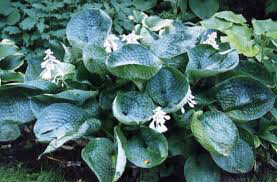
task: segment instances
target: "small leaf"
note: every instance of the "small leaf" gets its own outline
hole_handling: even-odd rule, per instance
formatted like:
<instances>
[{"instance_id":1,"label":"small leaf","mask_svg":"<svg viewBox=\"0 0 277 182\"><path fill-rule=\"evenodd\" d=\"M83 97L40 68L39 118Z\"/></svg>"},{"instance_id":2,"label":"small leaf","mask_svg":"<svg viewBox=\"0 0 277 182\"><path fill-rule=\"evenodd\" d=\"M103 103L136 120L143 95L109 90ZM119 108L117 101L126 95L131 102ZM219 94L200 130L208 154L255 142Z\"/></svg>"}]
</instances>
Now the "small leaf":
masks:
<instances>
[{"instance_id":1,"label":"small leaf","mask_svg":"<svg viewBox=\"0 0 277 182\"><path fill-rule=\"evenodd\" d=\"M149 1L145 0L133 0L133 2L136 8L137 9L141 11L145 11L150 9L156 6L157 2L157 0L153 0Z\"/></svg>"},{"instance_id":2,"label":"small leaf","mask_svg":"<svg viewBox=\"0 0 277 182\"><path fill-rule=\"evenodd\" d=\"M188 82L183 74L178 70L174 68L170 67L165 67L160 70L160 72L147 82L146 89L146 91L152 99L156 105L162 106L162 110L169 113L174 112L182 108L183 106L187 101L189 93L190 87Z\"/></svg>"},{"instance_id":3,"label":"small leaf","mask_svg":"<svg viewBox=\"0 0 277 182\"><path fill-rule=\"evenodd\" d=\"M122 78L136 81L137 80L147 80L154 76L154 75L158 73L162 66L162 64L161 60L154 55L151 51L142 46L138 44L129 44L125 45L116 51L113 52L107 60L106 65L109 71L116 76Z\"/></svg>"},{"instance_id":4,"label":"small leaf","mask_svg":"<svg viewBox=\"0 0 277 182\"><path fill-rule=\"evenodd\" d=\"M234 51L232 51L226 54L220 54L220 52L215 49L210 45L208 45L202 44L195 47L190 50L189 50L188 54L189 58L189 62L186 68L186 73L191 76L198 78L212 76L222 73L226 72L233 69L238 65L239 61L239 55Z\"/></svg>"},{"instance_id":5,"label":"small leaf","mask_svg":"<svg viewBox=\"0 0 277 182\"><path fill-rule=\"evenodd\" d=\"M31 30L33 27L34 29L34 27L37 22L37 18L33 17L29 17L25 18L19 25L20 25L20 29L21 28L24 30Z\"/></svg>"},{"instance_id":6,"label":"small leaf","mask_svg":"<svg viewBox=\"0 0 277 182\"><path fill-rule=\"evenodd\" d=\"M99 45L103 45L105 40L107 37L111 29L112 24L112 20L111 19L105 12L100 9L86 9L79 12L71 18L66 28L66 35L68 40L73 47L78 47L76 48L83 49L87 43L93 43Z\"/></svg>"},{"instance_id":7,"label":"small leaf","mask_svg":"<svg viewBox=\"0 0 277 182\"><path fill-rule=\"evenodd\" d=\"M211 18L204 20L200 22L202 26L208 29L212 29L222 31L229 29L233 24L233 23L225 21L221 19L215 17L211 17Z\"/></svg>"},{"instance_id":8,"label":"small leaf","mask_svg":"<svg viewBox=\"0 0 277 182\"><path fill-rule=\"evenodd\" d=\"M7 39L5 39L1 41L0 44L0 61L6 57L12 55L14 55L16 52L17 54L18 48L15 44L15 43Z\"/></svg>"},{"instance_id":9,"label":"small leaf","mask_svg":"<svg viewBox=\"0 0 277 182\"><path fill-rule=\"evenodd\" d=\"M224 19L226 21L238 24L242 24L242 25L246 23L247 22L245 18L240 14L238 15L234 13L231 11L222 11L220 12L219 12L213 15L215 16L212 17L221 18L219 19Z\"/></svg>"},{"instance_id":10,"label":"small leaf","mask_svg":"<svg viewBox=\"0 0 277 182\"><path fill-rule=\"evenodd\" d=\"M193 134L196 138L199 143L207 150L210 152L220 154L226 156L228 156L232 151L236 145L239 137L238 130L232 120L230 119L224 114L220 112L206 112L202 115L199 115L202 113L196 112L193 117L191 125L191 130Z\"/></svg>"},{"instance_id":11,"label":"small leaf","mask_svg":"<svg viewBox=\"0 0 277 182\"><path fill-rule=\"evenodd\" d=\"M272 19L262 20L254 20L256 19L252 20L253 27L254 29L254 33L258 35L262 35L263 34L274 39L277 39L277 21L272 21Z\"/></svg>"},{"instance_id":12,"label":"small leaf","mask_svg":"<svg viewBox=\"0 0 277 182\"><path fill-rule=\"evenodd\" d=\"M121 141L127 142L123 144L123 148L125 152L127 159L133 163L137 166L143 168L151 168L156 166L160 164L167 158L168 154L168 144L166 139L162 134L155 131L147 127L141 127L138 133L127 140L125 136L121 135L119 137Z\"/></svg>"},{"instance_id":13,"label":"small leaf","mask_svg":"<svg viewBox=\"0 0 277 182\"><path fill-rule=\"evenodd\" d=\"M20 12L16 9L14 9L12 13L8 16L6 21L8 25L15 25L20 19Z\"/></svg>"},{"instance_id":14,"label":"small leaf","mask_svg":"<svg viewBox=\"0 0 277 182\"><path fill-rule=\"evenodd\" d=\"M188 159L186 161L184 168L184 172L185 178L187 182L219 182L220 180L220 170L215 164L211 158L208 154L202 154L198 156L192 156Z\"/></svg>"},{"instance_id":15,"label":"small leaf","mask_svg":"<svg viewBox=\"0 0 277 182\"><path fill-rule=\"evenodd\" d=\"M151 17L144 18L142 22L144 26L148 28L151 31L157 31L161 30L161 29L169 26L173 21L174 20L167 19L163 19L158 16L149 16Z\"/></svg>"},{"instance_id":16,"label":"small leaf","mask_svg":"<svg viewBox=\"0 0 277 182\"><path fill-rule=\"evenodd\" d=\"M191 9L196 15L202 19L206 19L209 18L218 11L219 7L219 0L189 0L189 5Z\"/></svg>"},{"instance_id":17,"label":"small leaf","mask_svg":"<svg viewBox=\"0 0 277 182\"><path fill-rule=\"evenodd\" d=\"M216 164L221 168L226 171L232 173L245 173L249 172L252 168L254 164L254 156L253 152L251 148L247 143L242 140L239 140L236 146L229 156L224 156L216 154L211 153L211 155Z\"/></svg>"},{"instance_id":18,"label":"small leaf","mask_svg":"<svg viewBox=\"0 0 277 182\"><path fill-rule=\"evenodd\" d=\"M133 91L134 92L130 92L123 94L118 94L113 103L113 113L114 117L118 119L121 122L128 125L136 125L143 124L151 119L151 118L153 114L153 110L155 109L154 104L150 97L148 95Z\"/></svg>"},{"instance_id":19,"label":"small leaf","mask_svg":"<svg viewBox=\"0 0 277 182\"><path fill-rule=\"evenodd\" d=\"M250 78L244 77L233 77L228 79L214 87L212 92L214 96L217 100L221 106L223 110L227 114L232 118L242 121L248 121L257 119L261 117L271 110L275 101L276 97L267 87L258 81Z\"/></svg>"},{"instance_id":20,"label":"small leaf","mask_svg":"<svg viewBox=\"0 0 277 182\"><path fill-rule=\"evenodd\" d=\"M17 125L13 124L0 124L0 142L4 142L16 140L21 134L19 129Z\"/></svg>"}]
</instances>

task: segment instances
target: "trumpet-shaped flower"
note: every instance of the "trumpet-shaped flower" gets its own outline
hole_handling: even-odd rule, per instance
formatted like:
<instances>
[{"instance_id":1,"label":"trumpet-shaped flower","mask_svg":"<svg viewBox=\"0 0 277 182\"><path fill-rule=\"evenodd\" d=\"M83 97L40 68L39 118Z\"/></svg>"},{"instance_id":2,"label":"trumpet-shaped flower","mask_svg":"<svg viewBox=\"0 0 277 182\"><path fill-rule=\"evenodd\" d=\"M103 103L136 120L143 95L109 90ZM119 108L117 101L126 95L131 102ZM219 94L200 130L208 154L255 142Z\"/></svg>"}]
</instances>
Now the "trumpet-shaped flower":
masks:
<instances>
[{"instance_id":1,"label":"trumpet-shaped flower","mask_svg":"<svg viewBox=\"0 0 277 182\"><path fill-rule=\"evenodd\" d=\"M40 75L42 79L51 81L55 83L59 82L61 78L62 80L65 74L62 69L61 66L61 62L54 56L52 51L49 49L48 49L45 51L46 55L44 58L44 60L41 64L41 68L43 68L43 70Z\"/></svg>"},{"instance_id":2,"label":"trumpet-shaped flower","mask_svg":"<svg viewBox=\"0 0 277 182\"><path fill-rule=\"evenodd\" d=\"M166 132L167 131L167 127L164 125L166 120L170 120L170 116L169 115L168 116L166 112L162 111L161 107L157 107L154 111L154 113L152 117L152 121L149 126L152 129L160 133Z\"/></svg>"},{"instance_id":3,"label":"trumpet-shaped flower","mask_svg":"<svg viewBox=\"0 0 277 182\"><path fill-rule=\"evenodd\" d=\"M189 89L187 94L184 99L185 100L185 104L188 104L191 108L195 108L193 107L197 104L195 100L194 101L195 98L192 94L191 90ZM183 106L181 109L182 114L183 113L185 113L185 110Z\"/></svg>"}]
</instances>

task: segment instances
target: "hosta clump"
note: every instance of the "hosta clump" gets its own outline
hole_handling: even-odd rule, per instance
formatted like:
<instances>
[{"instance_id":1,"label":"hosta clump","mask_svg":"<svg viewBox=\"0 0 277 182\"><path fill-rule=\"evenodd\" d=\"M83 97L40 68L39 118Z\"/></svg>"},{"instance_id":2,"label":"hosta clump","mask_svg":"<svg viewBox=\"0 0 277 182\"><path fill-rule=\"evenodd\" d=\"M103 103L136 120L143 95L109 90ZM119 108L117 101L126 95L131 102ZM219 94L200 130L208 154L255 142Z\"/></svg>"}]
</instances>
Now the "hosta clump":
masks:
<instances>
[{"instance_id":1,"label":"hosta clump","mask_svg":"<svg viewBox=\"0 0 277 182\"><path fill-rule=\"evenodd\" d=\"M134 12L136 27L129 35L115 35L111 27L112 19L101 9L85 9L73 16L66 28L67 38L71 46L63 46L65 54L62 59L54 52L47 50L45 60L37 61L39 64L29 64L25 76L25 82L17 84L6 84L0 87L0 91L4 96L0 98L0 141L15 140L20 134L19 128L24 124L34 121L34 132L39 142L50 143L42 154L53 152L69 141L87 138L88 142L81 154L83 159L101 182L110 182L119 180L126 168L139 168L142 177L146 171L163 176L170 176L181 162L184 168L184 177L188 182L199 181L219 181L222 170L232 173L244 173L251 170L255 161L252 145L255 139L254 133L257 123L272 117L268 112L272 112L276 96L272 90L253 75L253 71L245 71L248 64L242 62L236 49L227 43L222 44L219 40L220 36L216 31L197 26L186 26L181 22ZM248 128L249 138L242 134L242 127ZM268 135L269 131L265 131L261 137L269 139ZM224 15L215 15L220 19L224 19ZM172 170L163 171L169 165ZM176 160L177 155L182 156Z\"/></svg>"}]
</instances>

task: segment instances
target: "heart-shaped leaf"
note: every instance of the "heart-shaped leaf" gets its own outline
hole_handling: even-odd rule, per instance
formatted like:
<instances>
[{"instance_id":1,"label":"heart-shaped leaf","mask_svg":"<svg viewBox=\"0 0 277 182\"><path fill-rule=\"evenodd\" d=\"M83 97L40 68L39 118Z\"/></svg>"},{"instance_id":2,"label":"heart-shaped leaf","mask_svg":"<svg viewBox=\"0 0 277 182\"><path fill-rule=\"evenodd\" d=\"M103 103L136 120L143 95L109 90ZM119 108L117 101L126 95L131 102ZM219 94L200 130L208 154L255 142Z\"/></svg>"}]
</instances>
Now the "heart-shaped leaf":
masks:
<instances>
[{"instance_id":1,"label":"heart-shaped leaf","mask_svg":"<svg viewBox=\"0 0 277 182\"><path fill-rule=\"evenodd\" d=\"M193 117L191 124L191 130L193 134L197 140L204 148L210 152L220 154L226 156L230 154L236 145L239 137L238 130L234 123L224 113L218 112L206 112L201 115L201 112L196 112Z\"/></svg>"},{"instance_id":2,"label":"heart-shaped leaf","mask_svg":"<svg viewBox=\"0 0 277 182\"><path fill-rule=\"evenodd\" d=\"M133 91L134 92L130 92L123 94L118 94L113 103L113 113L116 118L121 122L128 125L137 125L142 124L150 120L153 114L153 110L155 109L154 104L150 97L147 95L139 92Z\"/></svg>"},{"instance_id":3,"label":"heart-shaped leaf","mask_svg":"<svg viewBox=\"0 0 277 182\"><path fill-rule=\"evenodd\" d=\"M229 156L225 156L212 153L211 154L212 157L215 162L219 167L228 172L233 173L245 173L249 172L252 168L254 164L254 156L253 152L251 148L245 141L241 140L239 140L236 146L233 150Z\"/></svg>"},{"instance_id":4,"label":"heart-shaped leaf","mask_svg":"<svg viewBox=\"0 0 277 182\"><path fill-rule=\"evenodd\" d=\"M118 127L115 127L114 130L115 136L115 140L117 145L117 149L114 145L109 139L104 138L100 138L92 139L88 145L82 150L82 157L83 159L89 166L95 174L100 182L113 182L118 180L124 172L127 160L126 159L125 153L122 147L122 146L125 141L122 142L119 136L123 135L121 131Z\"/></svg>"},{"instance_id":5,"label":"heart-shaped leaf","mask_svg":"<svg viewBox=\"0 0 277 182\"><path fill-rule=\"evenodd\" d=\"M187 101L189 93L190 87L188 81L187 81L185 76L178 70L174 68L170 67L163 67L157 75L156 75L148 81L146 87L146 91L150 96L153 99L154 103L162 107L162 110L169 113L174 112L182 108Z\"/></svg>"},{"instance_id":6,"label":"heart-shaped leaf","mask_svg":"<svg viewBox=\"0 0 277 182\"><path fill-rule=\"evenodd\" d=\"M139 131L136 135L135 135L130 138L126 139L126 136L120 135L118 135L121 141L125 141L124 145L123 143L123 148L125 152L127 159L133 163L137 166L143 168L151 168L156 166L160 164L167 158L168 154L168 143L166 139L163 135L163 134L157 132L147 127L141 127Z\"/></svg>"},{"instance_id":7,"label":"heart-shaped leaf","mask_svg":"<svg viewBox=\"0 0 277 182\"><path fill-rule=\"evenodd\" d=\"M217 12L219 8L219 0L189 0L189 5L194 14L195 14L202 19L206 19L209 18Z\"/></svg>"},{"instance_id":8,"label":"heart-shaped leaf","mask_svg":"<svg viewBox=\"0 0 277 182\"><path fill-rule=\"evenodd\" d=\"M101 128L101 122L98 120L91 117L90 114L80 108L70 104L64 103L57 103L49 106L44 109L39 116L36 123L34 127L34 132L36 136L40 142L51 142L43 154L51 152L56 150L66 142L70 140L77 139L83 136L88 135L97 131Z\"/></svg>"},{"instance_id":9,"label":"heart-shaped leaf","mask_svg":"<svg viewBox=\"0 0 277 182\"><path fill-rule=\"evenodd\" d=\"M84 48L86 44L91 43L93 43L99 45L103 45L111 29L112 24L112 20L111 19L105 12L100 9L86 9L79 12L71 18L66 28L66 34L67 38L71 45L80 49Z\"/></svg>"},{"instance_id":10,"label":"heart-shaped leaf","mask_svg":"<svg viewBox=\"0 0 277 182\"><path fill-rule=\"evenodd\" d=\"M201 38L201 37L206 30L207 29L205 29L201 27L187 27L183 26L183 29L176 32L170 33L163 36L159 39L153 42L150 49L153 52L160 58L167 59L169 59L184 53L186 52L200 42Z\"/></svg>"},{"instance_id":11,"label":"heart-shaped leaf","mask_svg":"<svg viewBox=\"0 0 277 182\"><path fill-rule=\"evenodd\" d=\"M184 168L184 172L185 178L187 182L219 182L220 180L220 170L216 165L208 154L202 154L198 156L192 156L188 159L186 161Z\"/></svg>"},{"instance_id":12,"label":"heart-shaped leaf","mask_svg":"<svg viewBox=\"0 0 277 182\"><path fill-rule=\"evenodd\" d=\"M258 81L251 78L245 77L233 77L228 79L214 87L212 93L222 107L223 111L227 113L231 117L237 120L246 121L254 120L259 118L266 114L273 106L275 102L276 96L264 85Z\"/></svg>"},{"instance_id":13,"label":"heart-shaped leaf","mask_svg":"<svg viewBox=\"0 0 277 182\"><path fill-rule=\"evenodd\" d=\"M238 65L239 61L239 55L238 55L235 50L225 54L220 54L220 52L212 47L211 45L202 44L195 47L188 51L189 61L189 62L186 68L186 73L190 75L188 76L198 77L196 78L203 77L214 76L214 75L228 71L233 69Z\"/></svg>"},{"instance_id":14,"label":"heart-shaped leaf","mask_svg":"<svg viewBox=\"0 0 277 182\"><path fill-rule=\"evenodd\" d=\"M106 63L107 67L112 74L121 78L132 80L147 80L154 76L154 75L158 73L162 66L162 63L160 59L155 56L152 52L141 45L137 44L127 44L111 54Z\"/></svg>"}]
</instances>

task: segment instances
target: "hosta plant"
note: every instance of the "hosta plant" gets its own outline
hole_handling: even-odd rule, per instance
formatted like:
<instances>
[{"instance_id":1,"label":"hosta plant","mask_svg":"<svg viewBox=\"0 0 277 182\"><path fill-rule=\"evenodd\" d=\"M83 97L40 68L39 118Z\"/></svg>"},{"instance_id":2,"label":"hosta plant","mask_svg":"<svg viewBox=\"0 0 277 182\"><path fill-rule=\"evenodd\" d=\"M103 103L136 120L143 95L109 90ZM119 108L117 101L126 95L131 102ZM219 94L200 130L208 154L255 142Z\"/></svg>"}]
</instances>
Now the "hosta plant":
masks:
<instances>
[{"instance_id":1,"label":"hosta plant","mask_svg":"<svg viewBox=\"0 0 277 182\"><path fill-rule=\"evenodd\" d=\"M204 26L188 25L181 22L148 15L135 11L131 18L136 24L134 30L128 34L119 35L113 34L111 18L101 9L85 9L74 15L68 23L66 29L66 37L71 46L63 45L64 56L59 60L61 56L49 49L45 51L45 59L33 60L33 64L29 64L24 75L24 82L3 84L0 88L0 141L15 140L19 135L19 128L26 123L34 122L33 130L39 142L49 143L47 147L38 158L55 151L69 141L83 139L88 141L81 154L83 159L101 182L110 182L119 180L127 168L140 170L141 176L148 172L153 176L170 176L182 166L183 175L188 182L201 181L219 181L222 170L233 174L250 172L255 163L255 148L259 147L257 141L268 140L276 151L276 117L274 85L274 78L265 75L273 75L260 63L239 55L240 52L250 56L255 53L256 47L250 47L250 52L243 52L243 48L233 42L230 26L244 28L244 17L227 13L217 14L201 23ZM263 22L254 21L256 35L275 36L268 31L262 31ZM223 22L219 28L211 26L211 22ZM266 74L257 76L259 67ZM227 34L227 38L217 30Z\"/></svg>"}]
</instances>

